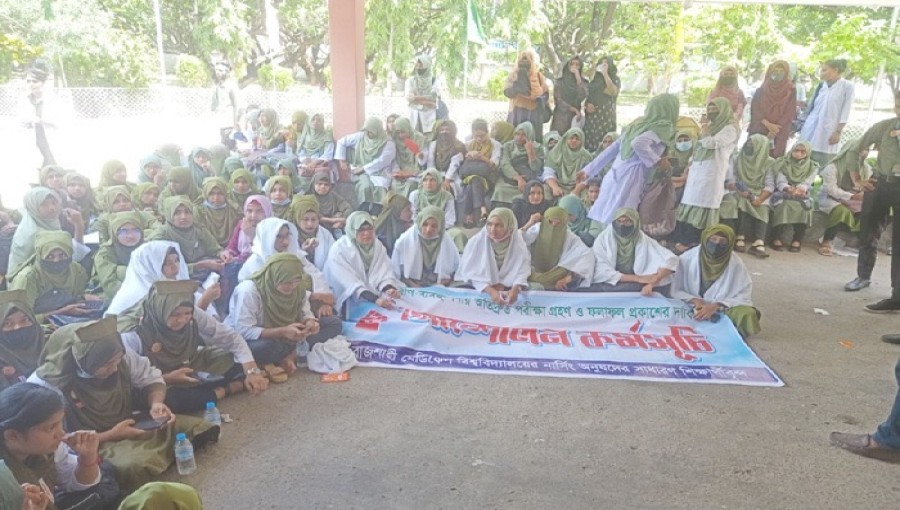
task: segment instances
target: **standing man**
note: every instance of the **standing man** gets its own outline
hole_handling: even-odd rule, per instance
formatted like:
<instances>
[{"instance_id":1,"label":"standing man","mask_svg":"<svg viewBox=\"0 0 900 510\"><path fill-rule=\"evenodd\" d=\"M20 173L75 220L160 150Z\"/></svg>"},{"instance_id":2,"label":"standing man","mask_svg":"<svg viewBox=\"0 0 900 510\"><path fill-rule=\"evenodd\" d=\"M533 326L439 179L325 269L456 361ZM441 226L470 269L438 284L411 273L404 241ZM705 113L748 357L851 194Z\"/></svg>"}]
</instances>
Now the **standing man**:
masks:
<instances>
[{"instance_id":1,"label":"standing man","mask_svg":"<svg viewBox=\"0 0 900 510\"><path fill-rule=\"evenodd\" d=\"M217 122L223 144L233 148L234 144L229 135L234 131L239 131L238 94L238 87L236 81L231 78L231 66L227 61L222 59L214 61L214 88L211 106L211 110Z\"/></svg>"},{"instance_id":2,"label":"standing man","mask_svg":"<svg viewBox=\"0 0 900 510\"><path fill-rule=\"evenodd\" d=\"M861 179L858 170L850 173L855 192L864 191L859 234L860 246L858 260L857 278L845 285L846 291L856 291L870 285L870 280L876 259L876 247L881 225L892 208L896 212L900 211L900 90L895 95L895 117L877 123L868 129L860 141L860 158L874 145L879 149L875 169L874 181ZM866 311L874 313L891 313L900 312L900 256L891 259L891 273L892 293L891 297L865 307ZM892 229L892 253L900 254L900 222L895 216Z\"/></svg>"},{"instance_id":3,"label":"standing man","mask_svg":"<svg viewBox=\"0 0 900 510\"><path fill-rule=\"evenodd\" d=\"M900 462L900 391L899 389L890 412L885 422L878 426L874 434L857 434L837 432L831 432L830 437L832 444L858 455L894 463ZM900 361L895 368L895 376L900 386ZM891 337L897 337L897 335L884 335Z\"/></svg>"},{"instance_id":4,"label":"standing man","mask_svg":"<svg viewBox=\"0 0 900 510\"><path fill-rule=\"evenodd\" d=\"M56 161L50 147L50 139L58 124L53 119L59 112L53 110L57 107L45 90L45 83L49 75L49 70L45 62L37 61L26 73L27 95L21 106L19 115L24 128L34 131L35 143L42 157L41 166L56 165Z\"/></svg>"},{"instance_id":5,"label":"standing man","mask_svg":"<svg viewBox=\"0 0 900 510\"><path fill-rule=\"evenodd\" d=\"M409 116L410 122L415 130L426 135L430 133L437 118L436 111L439 94L431 68L431 58L426 55L417 55L414 60L414 74L406 80L405 91L410 110Z\"/></svg>"},{"instance_id":6,"label":"standing man","mask_svg":"<svg viewBox=\"0 0 900 510\"><path fill-rule=\"evenodd\" d=\"M800 132L800 139L809 141L812 147L812 159L819 164L822 169L839 152L842 132L848 120L854 96L854 85L842 77L847 68L847 61L842 59L827 60L821 67L820 74L822 81L817 88L808 110L808 114Z\"/></svg>"}]
</instances>

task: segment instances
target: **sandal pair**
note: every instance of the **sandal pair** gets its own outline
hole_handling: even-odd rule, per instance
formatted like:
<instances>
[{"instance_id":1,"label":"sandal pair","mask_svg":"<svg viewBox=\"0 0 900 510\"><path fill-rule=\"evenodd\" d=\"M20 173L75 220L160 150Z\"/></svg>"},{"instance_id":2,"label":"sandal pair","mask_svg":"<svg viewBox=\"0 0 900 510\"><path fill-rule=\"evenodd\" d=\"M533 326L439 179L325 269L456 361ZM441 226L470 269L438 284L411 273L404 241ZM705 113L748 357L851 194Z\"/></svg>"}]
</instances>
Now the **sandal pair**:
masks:
<instances>
[{"instance_id":1,"label":"sandal pair","mask_svg":"<svg viewBox=\"0 0 900 510\"><path fill-rule=\"evenodd\" d=\"M262 367L264 371L267 378L273 383L285 383L288 379L288 375L284 369L273 364L267 364Z\"/></svg>"}]
</instances>

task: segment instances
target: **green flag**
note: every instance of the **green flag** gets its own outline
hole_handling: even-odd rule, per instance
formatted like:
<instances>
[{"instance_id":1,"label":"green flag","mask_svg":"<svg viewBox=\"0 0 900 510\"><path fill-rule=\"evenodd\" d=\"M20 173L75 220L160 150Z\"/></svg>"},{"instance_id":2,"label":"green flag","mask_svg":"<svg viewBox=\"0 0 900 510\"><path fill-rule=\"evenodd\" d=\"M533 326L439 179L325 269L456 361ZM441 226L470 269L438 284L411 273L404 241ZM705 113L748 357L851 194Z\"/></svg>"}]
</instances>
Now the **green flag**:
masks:
<instances>
[{"instance_id":1,"label":"green flag","mask_svg":"<svg viewBox=\"0 0 900 510\"><path fill-rule=\"evenodd\" d=\"M468 0L467 13L467 41L478 44L486 45L486 39L481 24L480 18L476 7L473 0Z\"/></svg>"}]
</instances>

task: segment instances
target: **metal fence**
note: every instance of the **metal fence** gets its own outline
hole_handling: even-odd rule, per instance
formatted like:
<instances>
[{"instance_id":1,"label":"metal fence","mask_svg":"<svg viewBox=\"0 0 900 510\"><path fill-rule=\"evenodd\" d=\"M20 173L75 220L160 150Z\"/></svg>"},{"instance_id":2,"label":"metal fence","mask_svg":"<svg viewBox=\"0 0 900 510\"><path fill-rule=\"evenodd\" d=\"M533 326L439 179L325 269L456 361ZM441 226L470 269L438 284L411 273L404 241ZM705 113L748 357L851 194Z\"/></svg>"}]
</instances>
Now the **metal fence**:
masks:
<instances>
[{"instance_id":1,"label":"metal fence","mask_svg":"<svg viewBox=\"0 0 900 510\"><path fill-rule=\"evenodd\" d=\"M132 174L136 173L137 161L162 143L176 142L187 150L195 146L207 146L218 141L218 128L210 112L212 94L210 89L163 87L147 89L95 88L70 88L55 91L67 120L53 146L60 164L77 169L95 180L104 161L115 158L124 161ZM31 181L35 181L36 151L27 146L35 142L22 139L23 130L17 120L17 109L26 95L24 86L0 86L0 137L18 149L11 162L10 182L2 188L4 201L15 206ZM257 104L275 109L284 123L288 122L294 110L324 114L327 124L332 120L332 96L317 89L309 92L291 91L278 92L246 89L241 92L241 104ZM460 128L461 137L467 135L472 121L478 117L492 122L507 119L507 102L445 98L452 118ZM393 113L404 115L408 111L405 99L399 96L366 96L365 101L366 115L384 118ZM859 136L866 127L866 110L862 107L854 110L845 132L847 137ZM617 108L618 125L623 126L643 114L643 104L619 104ZM696 108L682 108L682 114L698 119L703 110Z\"/></svg>"}]
</instances>

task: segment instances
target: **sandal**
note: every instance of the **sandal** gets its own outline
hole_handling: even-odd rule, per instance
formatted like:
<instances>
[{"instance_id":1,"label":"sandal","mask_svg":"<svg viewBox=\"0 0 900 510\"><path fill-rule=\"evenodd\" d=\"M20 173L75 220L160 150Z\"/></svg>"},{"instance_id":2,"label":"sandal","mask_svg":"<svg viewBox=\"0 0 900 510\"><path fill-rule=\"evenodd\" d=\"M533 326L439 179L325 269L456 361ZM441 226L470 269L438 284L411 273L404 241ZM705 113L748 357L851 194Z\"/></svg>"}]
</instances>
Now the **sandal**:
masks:
<instances>
[{"instance_id":1,"label":"sandal","mask_svg":"<svg viewBox=\"0 0 900 510\"><path fill-rule=\"evenodd\" d=\"M798 241L793 241L788 249L788 251L793 253L797 253L801 251L801 246L799 242Z\"/></svg>"},{"instance_id":2,"label":"sandal","mask_svg":"<svg viewBox=\"0 0 900 510\"><path fill-rule=\"evenodd\" d=\"M483 213L485 214L482 214L477 224L479 228L485 226L488 218L488 213Z\"/></svg>"},{"instance_id":3,"label":"sandal","mask_svg":"<svg viewBox=\"0 0 900 510\"><path fill-rule=\"evenodd\" d=\"M734 246L734 251L739 253L743 253L747 251L746 244L744 240L745 239L737 239Z\"/></svg>"},{"instance_id":4,"label":"sandal","mask_svg":"<svg viewBox=\"0 0 900 510\"><path fill-rule=\"evenodd\" d=\"M775 241L771 244L771 248L776 251L780 251L778 252L784 251L785 247L783 243L780 241Z\"/></svg>"},{"instance_id":5,"label":"sandal","mask_svg":"<svg viewBox=\"0 0 900 510\"><path fill-rule=\"evenodd\" d=\"M267 364L262 367L265 372L267 378L273 383L283 383L288 380L288 376L284 369L278 367L273 364Z\"/></svg>"},{"instance_id":6,"label":"sandal","mask_svg":"<svg viewBox=\"0 0 900 510\"><path fill-rule=\"evenodd\" d=\"M764 245L757 245L751 247L748 251L750 254L758 258L763 259L770 257L770 256L766 251Z\"/></svg>"},{"instance_id":7,"label":"sandal","mask_svg":"<svg viewBox=\"0 0 900 510\"><path fill-rule=\"evenodd\" d=\"M818 249L818 254L829 257L833 256L833 245L829 242L827 243L823 242Z\"/></svg>"}]
</instances>

